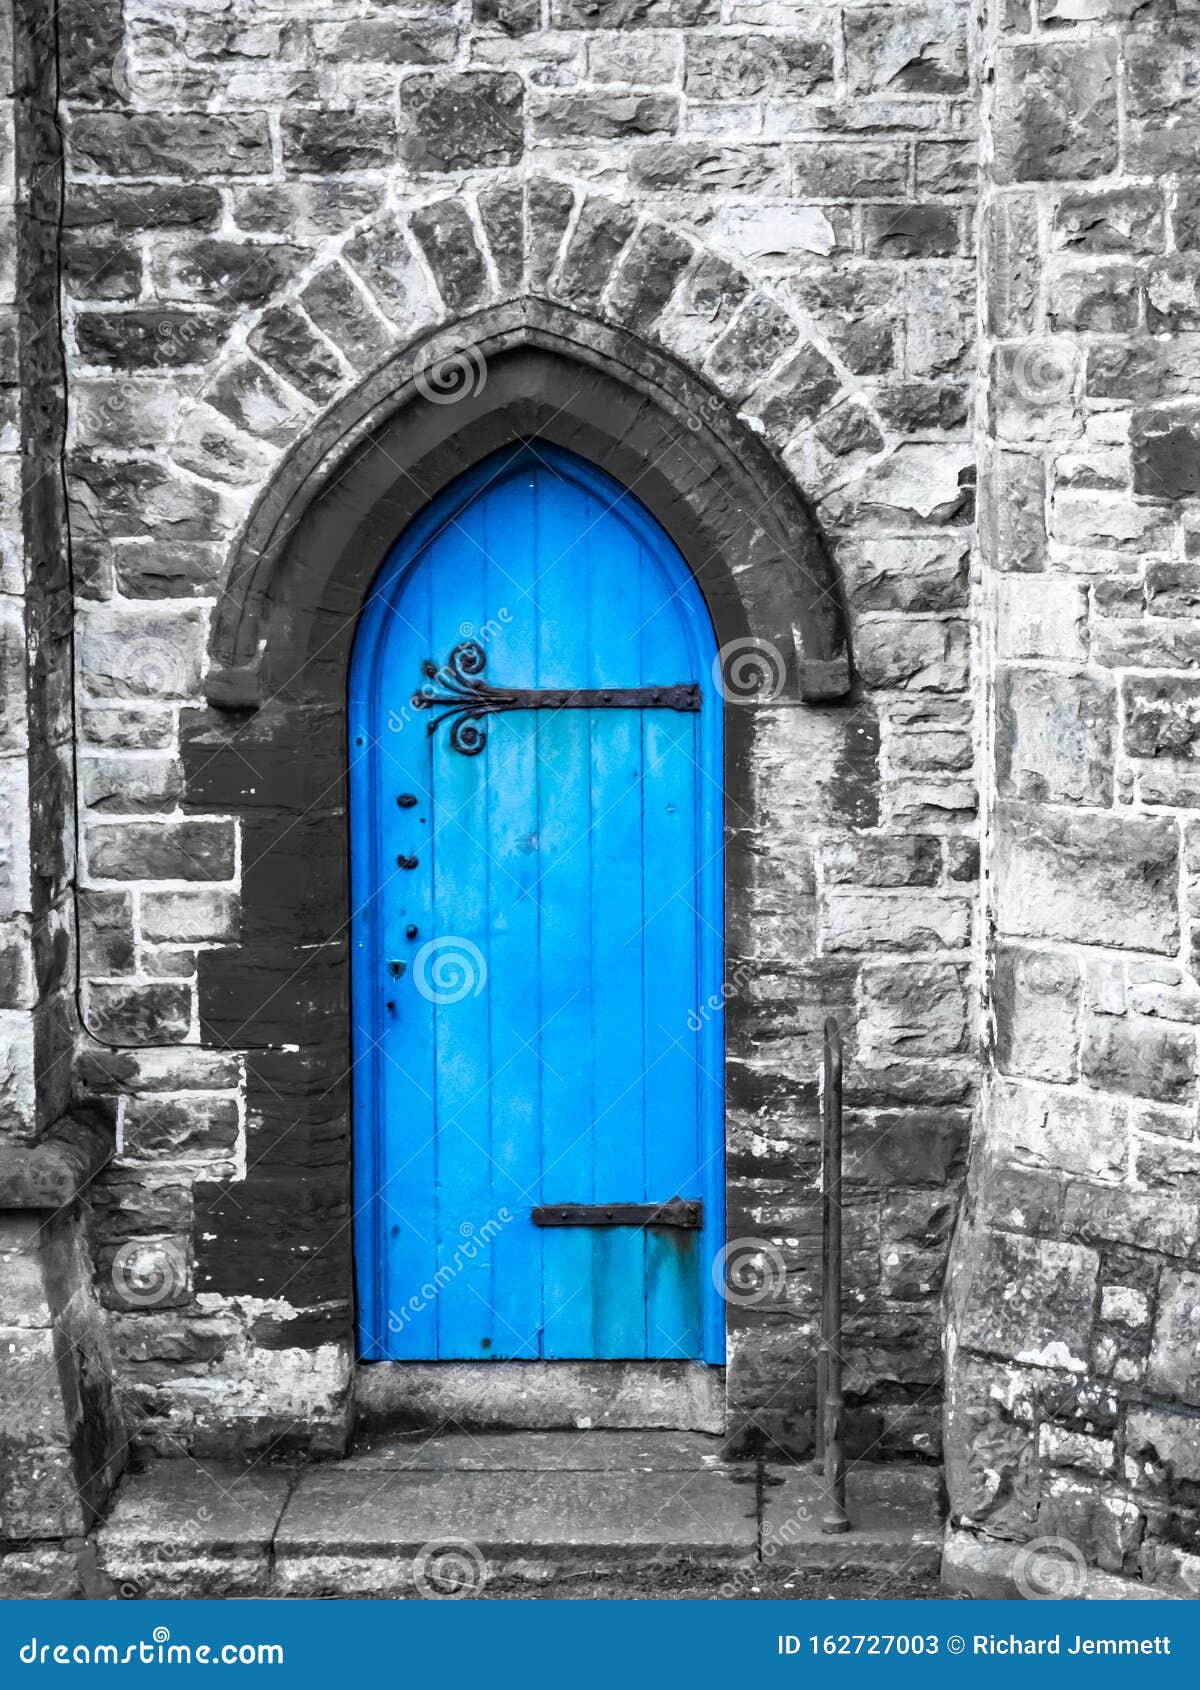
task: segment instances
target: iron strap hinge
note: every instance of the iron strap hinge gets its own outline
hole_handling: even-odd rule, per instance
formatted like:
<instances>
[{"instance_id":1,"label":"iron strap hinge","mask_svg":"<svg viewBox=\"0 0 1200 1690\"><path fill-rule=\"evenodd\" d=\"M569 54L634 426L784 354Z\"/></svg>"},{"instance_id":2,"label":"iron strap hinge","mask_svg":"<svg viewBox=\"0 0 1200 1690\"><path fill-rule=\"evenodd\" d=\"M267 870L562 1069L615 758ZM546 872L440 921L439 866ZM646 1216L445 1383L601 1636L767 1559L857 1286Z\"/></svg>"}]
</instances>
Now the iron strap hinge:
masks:
<instances>
[{"instance_id":1,"label":"iron strap hinge","mask_svg":"<svg viewBox=\"0 0 1200 1690\"><path fill-rule=\"evenodd\" d=\"M703 1202L675 1197L663 1203L557 1204L533 1207L532 1224L543 1227L634 1227L658 1226L686 1230L701 1230L703 1223Z\"/></svg>"},{"instance_id":2,"label":"iron strap hinge","mask_svg":"<svg viewBox=\"0 0 1200 1690\"><path fill-rule=\"evenodd\" d=\"M499 688L480 678L486 665L486 654L478 642L468 641L455 646L446 665L439 667L427 658L421 666L428 682L437 682L444 691L427 684L412 696L413 708L441 711L427 726L431 735L443 721L450 721L450 740L452 747L465 755L478 755L486 743L486 731L476 724L484 717L511 711L623 708L646 709L658 708L693 713L701 710L701 692L698 684L688 683L621 688Z\"/></svg>"}]
</instances>

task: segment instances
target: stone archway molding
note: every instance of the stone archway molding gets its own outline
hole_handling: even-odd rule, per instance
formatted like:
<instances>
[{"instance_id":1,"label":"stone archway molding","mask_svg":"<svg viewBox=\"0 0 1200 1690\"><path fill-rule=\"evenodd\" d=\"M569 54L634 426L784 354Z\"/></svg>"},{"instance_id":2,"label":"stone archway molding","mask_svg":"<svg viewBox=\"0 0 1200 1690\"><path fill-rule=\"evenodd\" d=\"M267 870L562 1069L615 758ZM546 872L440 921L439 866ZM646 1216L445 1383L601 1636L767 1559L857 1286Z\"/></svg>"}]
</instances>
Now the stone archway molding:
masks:
<instances>
[{"instance_id":1,"label":"stone archway molding","mask_svg":"<svg viewBox=\"0 0 1200 1690\"><path fill-rule=\"evenodd\" d=\"M580 451L636 490L674 536L700 575L708 596L729 596L730 579L719 585L713 532L705 535L699 556L688 506L699 500L712 509L717 530L738 530L737 612L724 623L733 638L768 641L781 666L770 682L776 696L815 702L845 697L851 682L846 617L832 561L813 517L791 479L763 442L711 386L639 337L538 297L487 307L416 338L326 412L290 452L258 500L235 547L212 629L207 695L213 706L252 707L295 679L316 647L298 631L306 610L317 616L318 581L298 586L298 574L323 575L322 564L302 538L321 509L344 529L363 461L373 454L384 470L371 479L373 493L399 522L435 496L445 481L499 445L539 434ZM362 522L351 518L344 547L329 544L324 555L332 582L341 552L360 545ZM283 623L294 648L282 665L271 641ZM572 392L548 374L554 365L576 369ZM385 488L389 463L397 485Z\"/></svg>"}]
</instances>

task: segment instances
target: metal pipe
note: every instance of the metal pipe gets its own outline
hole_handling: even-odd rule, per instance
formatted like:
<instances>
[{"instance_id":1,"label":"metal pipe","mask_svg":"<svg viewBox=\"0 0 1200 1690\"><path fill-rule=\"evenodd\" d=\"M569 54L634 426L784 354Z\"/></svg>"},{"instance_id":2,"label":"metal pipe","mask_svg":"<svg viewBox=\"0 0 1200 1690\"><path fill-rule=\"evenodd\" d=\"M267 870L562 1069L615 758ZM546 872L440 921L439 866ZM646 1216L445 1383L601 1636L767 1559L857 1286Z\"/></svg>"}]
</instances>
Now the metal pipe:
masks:
<instances>
[{"instance_id":1,"label":"metal pipe","mask_svg":"<svg viewBox=\"0 0 1200 1690\"><path fill-rule=\"evenodd\" d=\"M821 1531L826 1534L843 1533L851 1528L845 1504L845 1469L842 1373L842 1102L843 1055L839 1029L833 1017L825 1021L821 1091L822 1117L822 1338L818 1377L818 1415L820 1419L824 1477Z\"/></svg>"}]
</instances>

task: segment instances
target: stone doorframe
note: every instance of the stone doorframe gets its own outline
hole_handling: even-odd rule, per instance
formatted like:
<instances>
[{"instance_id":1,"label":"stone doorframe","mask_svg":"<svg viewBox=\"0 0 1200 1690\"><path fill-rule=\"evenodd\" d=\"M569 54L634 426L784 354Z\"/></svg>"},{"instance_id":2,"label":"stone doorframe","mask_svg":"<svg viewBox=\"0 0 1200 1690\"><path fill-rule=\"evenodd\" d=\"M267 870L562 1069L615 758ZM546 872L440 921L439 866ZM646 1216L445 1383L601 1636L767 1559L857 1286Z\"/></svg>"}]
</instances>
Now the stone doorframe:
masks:
<instances>
[{"instance_id":1,"label":"stone doorframe","mask_svg":"<svg viewBox=\"0 0 1200 1690\"><path fill-rule=\"evenodd\" d=\"M282 1300L292 1311L272 1337L277 1348L308 1348L338 1342L351 1355L353 1307L345 692L356 620L375 574L408 521L464 469L494 450L526 437L543 437L592 461L634 491L696 570L734 686L736 662L770 660L770 686L762 702L726 712L727 970L755 954L752 932L764 800L757 791L755 741L761 711L848 700L851 684L846 615L829 553L794 483L719 394L636 336L534 298L486 309L407 347L334 408L291 453L257 504L236 549L212 629L206 710L185 711L181 725L186 809L240 819L243 867L241 944L199 954L202 1039L248 1052L247 1179L196 1189L196 1292ZM729 1071L751 1074L750 1014L735 994L726 1016ZM731 1424L737 1421L736 1325L746 1312L729 1306ZM749 1224L731 1181L731 1237ZM462 378L462 396L448 403L441 382L449 369Z\"/></svg>"}]
</instances>

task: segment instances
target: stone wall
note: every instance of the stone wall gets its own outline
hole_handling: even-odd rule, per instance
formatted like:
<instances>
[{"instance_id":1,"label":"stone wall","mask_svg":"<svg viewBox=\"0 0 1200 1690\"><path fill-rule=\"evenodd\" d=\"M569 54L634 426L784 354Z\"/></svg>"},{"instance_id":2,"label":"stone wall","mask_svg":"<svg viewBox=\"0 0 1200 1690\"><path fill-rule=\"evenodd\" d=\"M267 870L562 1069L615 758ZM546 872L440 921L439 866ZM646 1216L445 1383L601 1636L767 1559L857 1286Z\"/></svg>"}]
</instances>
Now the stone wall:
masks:
<instances>
[{"instance_id":1,"label":"stone wall","mask_svg":"<svg viewBox=\"0 0 1200 1690\"><path fill-rule=\"evenodd\" d=\"M72 610L65 548L62 461L65 391L58 318L58 225L62 193L61 148L54 119L57 71L54 35L41 6L0 4L0 111L3 117L0 181L0 879L0 1586L8 1590L25 1578L65 1589L74 1585L73 1558L56 1546L87 1531L121 1466L123 1439L99 1307L93 1290L88 1206L80 1191L111 1149L110 1132L65 1118L72 1082L74 999L71 684Z\"/></svg>"},{"instance_id":2,"label":"stone wall","mask_svg":"<svg viewBox=\"0 0 1200 1690\"><path fill-rule=\"evenodd\" d=\"M1049 4L995 6L986 120L982 356L989 375L979 424L986 441L980 547L987 599L985 692L990 716L987 858L992 1066L982 1132L972 1158L969 1211L955 1250L950 1466L952 1508L963 1525L996 1540L1055 1538L1068 1581L1082 1562L1172 1588L1200 1589L1200 1275L1197 1271L1200 1166L1196 1126L1198 782L1197 621L1198 306L1196 15L1181 4Z\"/></svg>"},{"instance_id":3,"label":"stone wall","mask_svg":"<svg viewBox=\"0 0 1200 1690\"><path fill-rule=\"evenodd\" d=\"M849 706L780 709L764 718L758 753L772 802L753 818L742 860L761 914L757 955L730 959L734 1013L750 1019L754 1058L733 1080L735 1228L786 1259L787 1283L739 1317L740 1398L751 1423L802 1448L809 1434L815 1310L814 1075L822 1015L835 1008L850 1038L850 1380L861 1447L937 1451L939 1424L939 1294L975 1085L971 980L975 862L967 570L973 487L969 417L974 348L975 109L966 6L939 1L840 8L745 0L477 0L477 5L209 4L97 0L64 8L64 112L70 141L64 252L70 381L70 492L78 600L84 1006L79 1095L116 1110L121 1148L101 1198L102 1277L123 1382L162 1448L300 1441L331 1448L344 1433L350 1309L345 1114L292 1137L306 1056L246 1052L204 994L218 977L253 992L254 958L238 946L241 881L270 860L193 777L180 743L199 744L214 721L203 696L210 629L239 531L278 467L330 406L402 347L484 304L533 292L617 325L684 364L781 459L815 509L846 587L859 679Z\"/></svg>"}]
</instances>

